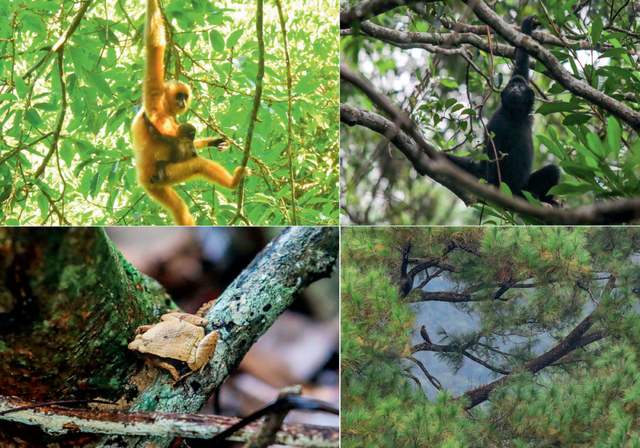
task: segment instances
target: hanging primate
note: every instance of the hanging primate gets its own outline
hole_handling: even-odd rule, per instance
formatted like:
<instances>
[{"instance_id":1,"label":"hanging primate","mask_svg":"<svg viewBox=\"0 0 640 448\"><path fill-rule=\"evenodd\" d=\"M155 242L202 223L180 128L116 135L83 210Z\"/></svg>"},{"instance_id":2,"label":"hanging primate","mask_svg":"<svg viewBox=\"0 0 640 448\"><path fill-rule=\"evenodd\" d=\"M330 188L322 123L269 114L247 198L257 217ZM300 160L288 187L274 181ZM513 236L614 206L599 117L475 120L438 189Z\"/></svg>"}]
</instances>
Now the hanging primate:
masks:
<instances>
[{"instance_id":1,"label":"hanging primate","mask_svg":"<svg viewBox=\"0 0 640 448\"><path fill-rule=\"evenodd\" d=\"M161 139L154 139L144 118L145 114L158 132L164 136L177 137L179 126L175 117L187 111L190 99L190 88L185 84L178 81L164 82L164 69L165 27L157 0L147 0L147 6L145 30L146 59L143 92L143 107L135 118L132 127L133 142L136 154L136 165L138 181L151 197L167 208L178 225L195 225L194 221L188 210L187 206L171 186L195 178L203 178L227 188L236 188L243 177L250 171L241 167L236 168L233 177L218 163L199 157L192 157L179 162L167 163L163 168L163 180L158 179L157 162L171 160L172 145ZM220 147L220 138L197 139L193 143L196 149L212 146Z\"/></svg>"},{"instance_id":2,"label":"hanging primate","mask_svg":"<svg viewBox=\"0 0 640 448\"><path fill-rule=\"evenodd\" d=\"M522 191L528 191L537 199L554 205L558 205L554 197L547 192L560 181L560 168L555 165L549 165L532 173L534 151L532 135L534 96L533 90L529 85L529 55L517 47L515 55L515 67L509 83L501 93L501 106L488 123L487 129L489 136L492 132L495 137L486 136L484 144L484 152L490 160L473 161L469 158L445 154L457 166L499 188L499 179L508 185L514 195L524 197ZM534 16L528 16L522 21L521 32L529 37L537 24Z\"/></svg>"}]
</instances>

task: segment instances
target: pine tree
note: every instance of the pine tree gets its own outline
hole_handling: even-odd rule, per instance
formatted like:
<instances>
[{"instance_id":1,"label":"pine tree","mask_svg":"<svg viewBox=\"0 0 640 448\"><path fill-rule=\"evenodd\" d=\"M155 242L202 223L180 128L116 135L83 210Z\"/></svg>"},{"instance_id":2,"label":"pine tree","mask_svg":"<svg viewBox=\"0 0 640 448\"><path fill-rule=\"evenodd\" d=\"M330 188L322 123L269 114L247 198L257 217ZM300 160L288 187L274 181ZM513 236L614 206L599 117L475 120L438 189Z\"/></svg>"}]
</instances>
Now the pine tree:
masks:
<instances>
[{"instance_id":1,"label":"pine tree","mask_svg":"<svg viewBox=\"0 0 640 448\"><path fill-rule=\"evenodd\" d=\"M636 228L349 228L344 230L342 246L342 447L392 446L399 447L640 447L640 320L638 300L640 289L640 231Z\"/></svg>"}]
</instances>

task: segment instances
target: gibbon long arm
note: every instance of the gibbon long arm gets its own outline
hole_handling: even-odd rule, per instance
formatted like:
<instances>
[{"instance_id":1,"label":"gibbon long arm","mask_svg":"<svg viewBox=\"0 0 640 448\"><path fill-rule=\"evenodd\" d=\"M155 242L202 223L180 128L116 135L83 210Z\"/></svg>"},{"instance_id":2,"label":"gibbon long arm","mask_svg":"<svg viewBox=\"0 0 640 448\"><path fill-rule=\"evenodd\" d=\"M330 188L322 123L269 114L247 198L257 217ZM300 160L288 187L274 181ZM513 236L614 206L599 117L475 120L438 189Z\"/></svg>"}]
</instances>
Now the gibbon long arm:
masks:
<instances>
[{"instance_id":1,"label":"gibbon long arm","mask_svg":"<svg viewBox=\"0 0 640 448\"><path fill-rule=\"evenodd\" d=\"M143 94L144 107L148 115L158 131L164 135L177 136L177 125L175 118L167 116L164 112L167 108L162 104L165 95L164 68L164 51L166 44L166 31L162 15L157 0L147 0L147 7L145 29L146 61Z\"/></svg>"}]
</instances>

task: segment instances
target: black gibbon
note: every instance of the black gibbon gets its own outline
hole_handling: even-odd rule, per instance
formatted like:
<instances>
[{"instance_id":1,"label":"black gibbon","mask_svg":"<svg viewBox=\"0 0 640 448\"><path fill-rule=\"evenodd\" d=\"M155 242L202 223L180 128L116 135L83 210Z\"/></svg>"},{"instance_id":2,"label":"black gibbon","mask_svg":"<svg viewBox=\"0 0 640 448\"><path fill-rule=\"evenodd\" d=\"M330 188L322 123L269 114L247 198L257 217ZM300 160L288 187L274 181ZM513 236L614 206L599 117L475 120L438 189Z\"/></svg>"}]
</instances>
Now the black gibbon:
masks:
<instances>
[{"instance_id":1,"label":"black gibbon","mask_svg":"<svg viewBox=\"0 0 640 448\"><path fill-rule=\"evenodd\" d=\"M164 82L164 69L165 27L157 0L147 0L145 32L146 59L143 92L143 107L134 119L132 127L132 135L136 158L136 167L138 181L151 197L167 208L177 225L194 225L195 223L185 203L171 186L195 178L202 178L227 188L236 188L242 178L249 173L248 169L237 167L232 177L219 163L199 157L193 157L179 162L166 164L163 168L164 180L154 179L157 175L157 162L170 160L172 148L169 142L154 139L145 121L145 113L158 132L164 136L177 137L179 125L176 120L176 116L186 112L189 106L190 92L188 85L178 81ZM196 149L212 146L219 146L220 138L197 139L193 143Z\"/></svg>"},{"instance_id":2,"label":"black gibbon","mask_svg":"<svg viewBox=\"0 0 640 448\"><path fill-rule=\"evenodd\" d=\"M445 154L448 159L464 170L477 177L485 180L492 185L499 187L498 167L499 168L500 180L508 185L514 195L523 197L522 190L527 191L542 202L558 205L554 196L548 195L548 191L560 181L560 168L556 165L549 165L532 173L534 151L532 135L534 96L533 90L529 85L529 55L518 48L515 54L515 67L509 83L501 93L501 106L488 123L487 132L495 134L492 140L488 135L484 142L484 152L490 160L473 161L469 158ZM535 22L535 16L528 16L522 21L521 32L531 37Z\"/></svg>"}]
</instances>

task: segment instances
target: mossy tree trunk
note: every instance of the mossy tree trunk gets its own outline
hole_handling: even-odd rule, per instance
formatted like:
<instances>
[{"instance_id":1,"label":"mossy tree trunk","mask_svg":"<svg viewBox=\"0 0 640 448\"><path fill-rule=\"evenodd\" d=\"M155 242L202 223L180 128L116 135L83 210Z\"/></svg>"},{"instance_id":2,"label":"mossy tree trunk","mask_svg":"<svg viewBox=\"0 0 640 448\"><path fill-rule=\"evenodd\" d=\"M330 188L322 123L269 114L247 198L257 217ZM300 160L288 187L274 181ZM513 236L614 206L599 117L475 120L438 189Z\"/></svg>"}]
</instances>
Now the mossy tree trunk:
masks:
<instances>
[{"instance_id":1,"label":"mossy tree trunk","mask_svg":"<svg viewBox=\"0 0 640 448\"><path fill-rule=\"evenodd\" d=\"M19 396L41 401L103 397L108 399L126 395L126 379L133 374L136 355L125 349L137 326L173 306L171 299L156 281L141 274L123 258L101 228L70 228L46 229L2 228L0 232L1 269L4 274L0 280L0 394Z\"/></svg>"},{"instance_id":2,"label":"mossy tree trunk","mask_svg":"<svg viewBox=\"0 0 640 448\"><path fill-rule=\"evenodd\" d=\"M4 274L0 279L0 394L38 401L103 398L107 399L134 398L139 391L127 382L135 372L137 356L125 348L138 326L163 313L166 308L175 307L169 296L155 280L141 274L126 261L108 238L102 228L63 228L53 229L1 228L0 233L1 268ZM0 422L0 432L8 436L16 431L22 439L34 437L33 443L45 442L36 431Z\"/></svg>"}]
</instances>

